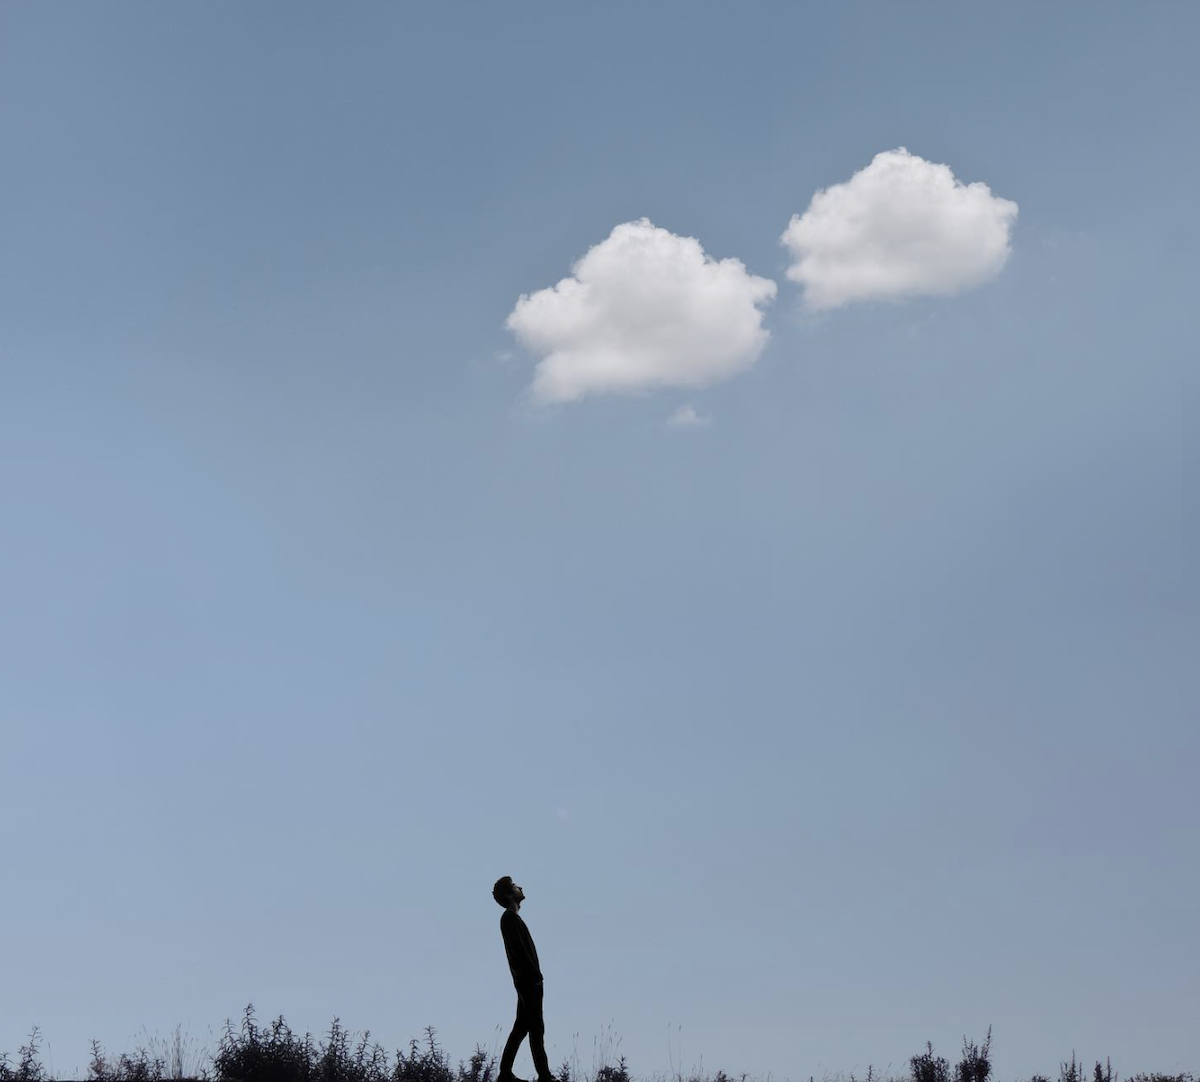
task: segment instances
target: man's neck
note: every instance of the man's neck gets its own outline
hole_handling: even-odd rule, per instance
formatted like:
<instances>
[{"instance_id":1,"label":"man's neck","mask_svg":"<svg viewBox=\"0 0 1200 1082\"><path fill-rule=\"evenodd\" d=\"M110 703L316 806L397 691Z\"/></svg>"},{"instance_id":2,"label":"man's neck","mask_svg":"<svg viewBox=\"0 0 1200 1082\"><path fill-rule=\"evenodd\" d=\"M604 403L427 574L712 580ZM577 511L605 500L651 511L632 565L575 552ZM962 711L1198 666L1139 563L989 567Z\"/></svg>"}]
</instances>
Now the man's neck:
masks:
<instances>
[{"instance_id":1,"label":"man's neck","mask_svg":"<svg viewBox=\"0 0 1200 1082\"><path fill-rule=\"evenodd\" d=\"M509 911L516 915L519 915L520 902L513 902L507 907Z\"/></svg>"}]
</instances>

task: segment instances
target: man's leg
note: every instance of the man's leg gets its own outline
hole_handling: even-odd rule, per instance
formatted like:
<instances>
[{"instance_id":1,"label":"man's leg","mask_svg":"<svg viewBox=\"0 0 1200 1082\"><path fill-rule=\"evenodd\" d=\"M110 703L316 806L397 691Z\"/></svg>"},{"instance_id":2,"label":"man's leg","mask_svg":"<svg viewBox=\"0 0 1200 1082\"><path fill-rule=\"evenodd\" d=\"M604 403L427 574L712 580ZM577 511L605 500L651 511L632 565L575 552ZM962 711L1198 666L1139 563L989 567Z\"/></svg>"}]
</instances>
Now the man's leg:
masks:
<instances>
[{"instance_id":1,"label":"man's leg","mask_svg":"<svg viewBox=\"0 0 1200 1082\"><path fill-rule=\"evenodd\" d=\"M502 1054L499 1070L498 1082L509 1082L513 1077L512 1070L520 1044L530 1032L526 1008L522 999L519 995L515 1022L508 1038Z\"/></svg>"},{"instance_id":2,"label":"man's leg","mask_svg":"<svg viewBox=\"0 0 1200 1082\"><path fill-rule=\"evenodd\" d=\"M526 1021L530 1043L530 1049L537 1072L538 1082L553 1082L547 1059L544 1043L543 986L539 983L524 998L526 1002Z\"/></svg>"}]
</instances>

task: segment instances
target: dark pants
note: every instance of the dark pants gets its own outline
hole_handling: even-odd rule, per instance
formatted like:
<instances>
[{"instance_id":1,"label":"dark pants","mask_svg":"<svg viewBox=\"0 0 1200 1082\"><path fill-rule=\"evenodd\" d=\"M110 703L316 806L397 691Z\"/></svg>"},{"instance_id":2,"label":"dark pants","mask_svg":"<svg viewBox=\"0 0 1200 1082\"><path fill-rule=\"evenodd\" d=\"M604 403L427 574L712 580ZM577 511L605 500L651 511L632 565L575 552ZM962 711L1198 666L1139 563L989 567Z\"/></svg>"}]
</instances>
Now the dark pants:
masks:
<instances>
[{"instance_id":1,"label":"dark pants","mask_svg":"<svg viewBox=\"0 0 1200 1082\"><path fill-rule=\"evenodd\" d=\"M518 989L518 1002L515 1022L502 1054L498 1076L503 1080L510 1076L520 1044L528 1036L532 1055L538 1079L548 1082L551 1076L544 1044L543 985L539 983L526 989Z\"/></svg>"}]
</instances>

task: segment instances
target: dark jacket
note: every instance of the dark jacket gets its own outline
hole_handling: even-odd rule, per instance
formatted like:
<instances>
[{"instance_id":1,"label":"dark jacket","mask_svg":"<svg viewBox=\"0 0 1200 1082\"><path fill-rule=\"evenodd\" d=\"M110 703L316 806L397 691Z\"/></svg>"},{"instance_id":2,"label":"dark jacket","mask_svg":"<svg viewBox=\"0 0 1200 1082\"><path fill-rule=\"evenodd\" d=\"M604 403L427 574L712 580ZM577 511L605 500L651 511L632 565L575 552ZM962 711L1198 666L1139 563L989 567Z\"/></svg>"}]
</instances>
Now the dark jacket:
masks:
<instances>
[{"instance_id":1,"label":"dark jacket","mask_svg":"<svg viewBox=\"0 0 1200 1082\"><path fill-rule=\"evenodd\" d=\"M500 918L500 925L514 986L519 992L543 981L535 945L525 923L516 912L506 909Z\"/></svg>"}]
</instances>

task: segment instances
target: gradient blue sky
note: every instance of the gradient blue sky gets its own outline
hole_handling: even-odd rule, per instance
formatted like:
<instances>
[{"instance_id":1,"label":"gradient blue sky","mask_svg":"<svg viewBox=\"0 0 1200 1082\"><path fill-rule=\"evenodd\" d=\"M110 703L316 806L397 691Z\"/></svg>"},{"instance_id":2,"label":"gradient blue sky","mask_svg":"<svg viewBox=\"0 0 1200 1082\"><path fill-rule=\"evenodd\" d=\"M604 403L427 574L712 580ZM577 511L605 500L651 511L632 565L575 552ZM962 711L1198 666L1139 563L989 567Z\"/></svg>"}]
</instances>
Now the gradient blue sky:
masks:
<instances>
[{"instance_id":1,"label":"gradient blue sky","mask_svg":"<svg viewBox=\"0 0 1200 1082\"><path fill-rule=\"evenodd\" d=\"M202 1041L247 1003L317 1033L336 1015L394 1048L432 1023L455 1057L501 1040L515 1006L489 886L514 874L544 963L549 1053L555 1065L611 1026L636 1075L698 1065L782 1079L903 1064L929 1040L948 1057L991 1024L1000 1078L1056 1073L1060 1058L1111 1056L1118 1071L1200 1069L1197 769L1195 531L1195 344L1198 8L1175 4L5 4L0 10L0 898L0 1051L41 1025L54 1072L80 1077L92 1036L114 1052L180 1024ZM749 371L702 392L595 397L551 408L527 400L534 363L503 326L519 295L551 285L617 224L644 216L779 284L766 351ZM1009 263L995 280L960 295L805 313L778 237L814 194L899 145L1020 204ZM663 420L687 403L712 423L672 429Z\"/></svg>"}]
</instances>

